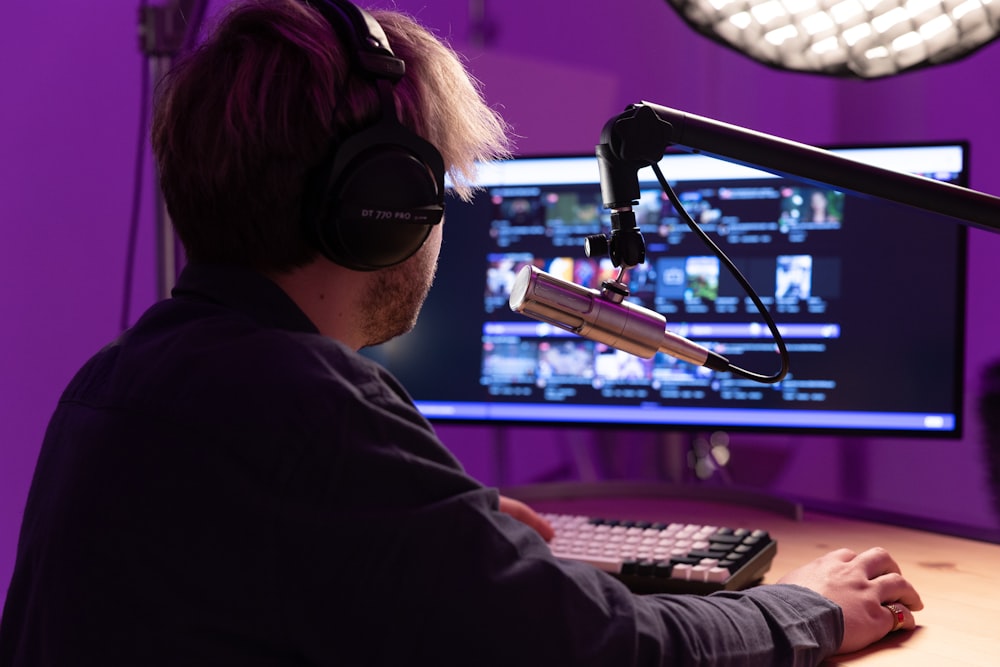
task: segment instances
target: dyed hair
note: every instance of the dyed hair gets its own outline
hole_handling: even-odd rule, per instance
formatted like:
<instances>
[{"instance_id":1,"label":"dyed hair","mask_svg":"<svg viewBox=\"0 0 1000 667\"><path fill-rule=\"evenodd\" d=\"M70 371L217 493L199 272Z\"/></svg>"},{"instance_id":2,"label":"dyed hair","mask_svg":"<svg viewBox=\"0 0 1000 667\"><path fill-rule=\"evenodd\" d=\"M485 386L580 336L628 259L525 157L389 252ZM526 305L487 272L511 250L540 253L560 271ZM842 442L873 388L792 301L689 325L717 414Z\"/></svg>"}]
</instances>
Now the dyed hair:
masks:
<instances>
[{"instance_id":1,"label":"dyed hair","mask_svg":"<svg viewBox=\"0 0 1000 667\"><path fill-rule=\"evenodd\" d=\"M352 59L324 17L298 0L245 0L228 9L206 40L177 64L160 84L151 135L165 204L190 260L235 264L263 271L285 271L307 264L318 256L302 229L302 199L307 174L339 139L376 121L379 97L371 81L354 74ZM374 10L370 12L380 23L396 55L406 62L406 73L394 89L400 121L439 149L457 194L467 200L474 189L474 162L507 156L506 125L484 101L478 85L449 47L404 13Z\"/></svg>"}]
</instances>

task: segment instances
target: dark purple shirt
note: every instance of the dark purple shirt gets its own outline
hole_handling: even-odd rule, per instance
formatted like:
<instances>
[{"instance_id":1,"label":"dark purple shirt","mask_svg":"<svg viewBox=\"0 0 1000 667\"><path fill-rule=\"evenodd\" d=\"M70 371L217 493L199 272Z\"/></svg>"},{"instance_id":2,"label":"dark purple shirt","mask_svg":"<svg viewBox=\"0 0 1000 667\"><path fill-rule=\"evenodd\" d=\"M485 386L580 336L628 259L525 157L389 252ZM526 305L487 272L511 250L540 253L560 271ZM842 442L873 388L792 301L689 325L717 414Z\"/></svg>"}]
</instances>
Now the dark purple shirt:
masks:
<instances>
[{"instance_id":1,"label":"dark purple shirt","mask_svg":"<svg viewBox=\"0 0 1000 667\"><path fill-rule=\"evenodd\" d=\"M153 306L134 327L92 358L66 388L48 428L27 503L15 567L0 626L0 667L27 666L264 665L574 665L814 665L838 647L843 631L840 608L809 590L792 586L764 586L750 591L709 596L635 596L613 578L588 566L558 561L535 532L497 510L498 494L467 476L393 377L373 362L323 335L274 283L247 270L192 264L183 271L173 297Z\"/></svg>"}]
</instances>

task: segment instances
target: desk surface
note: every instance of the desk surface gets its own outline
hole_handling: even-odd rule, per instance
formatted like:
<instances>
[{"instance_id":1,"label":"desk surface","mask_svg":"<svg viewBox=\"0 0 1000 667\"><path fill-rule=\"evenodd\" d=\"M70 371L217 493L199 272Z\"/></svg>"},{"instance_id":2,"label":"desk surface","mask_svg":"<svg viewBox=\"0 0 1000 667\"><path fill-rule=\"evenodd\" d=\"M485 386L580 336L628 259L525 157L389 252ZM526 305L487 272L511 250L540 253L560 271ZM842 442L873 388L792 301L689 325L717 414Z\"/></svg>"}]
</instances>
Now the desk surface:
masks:
<instances>
[{"instance_id":1,"label":"desk surface","mask_svg":"<svg viewBox=\"0 0 1000 667\"><path fill-rule=\"evenodd\" d=\"M898 562L904 575L915 585L925 604L925 609L916 613L917 628L912 632L895 633L862 652L835 657L823 665L903 666L912 667L971 666L996 667L1000 662L1000 545L806 511L800 519L749 506L656 495L625 497L604 492L589 496L578 490L570 496L557 497L543 486L504 490L511 496L523 499L538 511L580 514L610 518L719 524L767 529L778 543L778 552L764 583L776 581L783 573L836 548L846 547L859 551L875 546L886 547Z\"/></svg>"}]
</instances>

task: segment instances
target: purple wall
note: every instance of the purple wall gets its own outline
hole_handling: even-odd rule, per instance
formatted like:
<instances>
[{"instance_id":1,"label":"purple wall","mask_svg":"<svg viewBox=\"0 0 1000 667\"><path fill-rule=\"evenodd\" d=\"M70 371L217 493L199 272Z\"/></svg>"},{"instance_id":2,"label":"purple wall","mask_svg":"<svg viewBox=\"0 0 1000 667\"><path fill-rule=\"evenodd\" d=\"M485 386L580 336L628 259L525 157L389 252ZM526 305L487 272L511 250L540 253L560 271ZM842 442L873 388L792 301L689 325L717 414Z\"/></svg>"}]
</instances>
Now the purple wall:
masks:
<instances>
[{"instance_id":1,"label":"purple wall","mask_svg":"<svg viewBox=\"0 0 1000 667\"><path fill-rule=\"evenodd\" d=\"M0 248L0 303L5 316L0 338L0 588L4 591L12 566L20 516L47 418L61 390L79 364L119 331L144 61L135 38L138 0L96 3L54 0L46 3L14 3L6 8L7 36L0 43L0 222L6 238ZM1000 46L993 46L960 63L880 82L845 82L768 70L694 34L659 0L599 4L582 11L578 2L488 3L496 37L486 49L471 46L467 4L459 0L397 0L467 54L489 97L513 124L522 152L590 151L605 120L633 101L648 100L808 143L968 139L973 145L973 187L1000 194L1000 125L993 119L996 72L1000 71ZM734 475L772 491L978 525L994 525L991 490L984 468L980 429L970 406L966 438L958 442L734 437ZM626 475L646 475L664 444L657 435L447 427L441 436L486 483L521 481L566 474L589 479L595 452L612 452L610 468ZM971 236L967 370L970 401L977 400L981 367L1000 356L1000 316L994 315L1000 275L1000 236L974 231ZM135 277L129 299L133 316L156 297L148 163Z\"/></svg>"}]
</instances>

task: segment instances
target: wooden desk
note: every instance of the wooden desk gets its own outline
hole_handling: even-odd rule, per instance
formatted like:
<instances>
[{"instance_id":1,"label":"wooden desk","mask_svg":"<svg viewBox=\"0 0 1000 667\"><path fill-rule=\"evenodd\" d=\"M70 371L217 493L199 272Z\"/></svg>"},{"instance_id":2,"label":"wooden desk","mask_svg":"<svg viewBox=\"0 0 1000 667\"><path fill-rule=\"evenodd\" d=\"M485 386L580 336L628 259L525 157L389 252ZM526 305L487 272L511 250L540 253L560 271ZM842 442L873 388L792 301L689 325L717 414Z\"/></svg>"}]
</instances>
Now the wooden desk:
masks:
<instances>
[{"instance_id":1,"label":"wooden desk","mask_svg":"<svg viewBox=\"0 0 1000 667\"><path fill-rule=\"evenodd\" d=\"M886 547L900 565L904 575L915 585L926 607L916 614L917 628L912 632L896 632L864 651L827 660L824 665L935 667L969 666L996 667L1000 662L1000 545L910 529L808 512L799 519L748 506L661 496L656 494L628 497L618 496L599 486L588 489L587 485L542 486L503 490L507 495L524 500L538 511L589 515L610 518L701 523L767 529L776 540L779 549L765 583L777 580L784 572L836 548L846 547L859 551L875 546Z\"/></svg>"}]
</instances>

